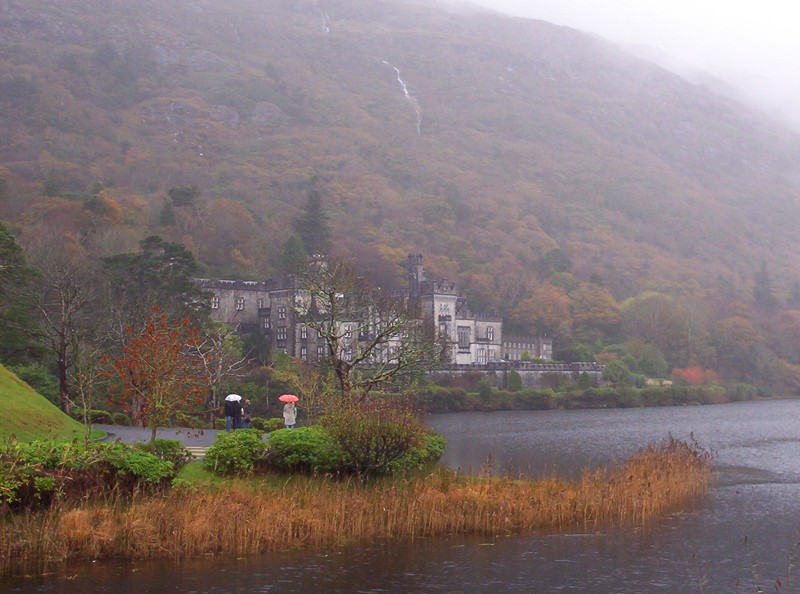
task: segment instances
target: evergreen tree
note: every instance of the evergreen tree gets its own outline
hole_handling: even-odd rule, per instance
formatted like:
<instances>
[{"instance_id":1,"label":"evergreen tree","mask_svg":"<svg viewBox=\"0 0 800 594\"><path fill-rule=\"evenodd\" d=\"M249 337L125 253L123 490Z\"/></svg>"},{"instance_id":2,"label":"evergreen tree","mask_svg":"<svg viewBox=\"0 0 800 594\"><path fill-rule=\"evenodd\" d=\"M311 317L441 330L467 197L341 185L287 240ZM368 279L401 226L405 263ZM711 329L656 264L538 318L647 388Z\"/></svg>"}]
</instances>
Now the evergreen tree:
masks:
<instances>
[{"instance_id":1,"label":"evergreen tree","mask_svg":"<svg viewBox=\"0 0 800 594\"><path fill-rule=\"evenodd\" d=\"M329 248L330 240L329 219L322 206L322 196L319 190L312 186L309 192L307 201L302 214L294 221L294 227L301 240L308 254L326 254Z\"/></svg>"},{"instance_id":2,"label":"evergreen tree","mask_svg":"<svg viewBox=\"0 0 800 594\"><path fill-rule=\"evenodd\" d=\"M308 255L302 240L297 233L293 233L286 241L283 246L279 264L281 272L294 274L303 272L306 267Z\"/></svg>"},{"instance_id":3,"label":"evergreen tree","mask_svg":"<svg viewBox=\"0 0 800 594\"><path fill-rule=\"evenodd\" d=\"M28 338L31 332L32 323L32 305L26 297L25 287L37 274L35 270L27 265L22 250L15 237L4 224L0 221L0 360L7 362L24 359L23 355L31 348Z\"/></svg>"},{"instance_id":4,"label":"evergreen tree","mask_svg":"<svg viewBox=\"0 0 800 594\"><path fill-rule=\"evenodd\" d=\"M203 320L207 317L208 295L198 287L193 280L197 267L194 256L181 244L166 241L156 236L150 236L141 242L141 252L119 254L103 259L110 285L111 308L123 328L128 325L138 326L150 315L154 306L159 306L169 317Z\"/></svg>"},{"instance_id":5,"label":"evergreen tree","mask_svg":"<svg viewBox=\"0 0 800 594\"><path fill-rule=\"evenodd\" d=\"M754 275L754 298L756 305L765 310L773 310L777 308L779 304L777 299L774 294L771 284L771 280L768 273L766 263L762 261L760 269Z\"/></svg>"}]
</instances>

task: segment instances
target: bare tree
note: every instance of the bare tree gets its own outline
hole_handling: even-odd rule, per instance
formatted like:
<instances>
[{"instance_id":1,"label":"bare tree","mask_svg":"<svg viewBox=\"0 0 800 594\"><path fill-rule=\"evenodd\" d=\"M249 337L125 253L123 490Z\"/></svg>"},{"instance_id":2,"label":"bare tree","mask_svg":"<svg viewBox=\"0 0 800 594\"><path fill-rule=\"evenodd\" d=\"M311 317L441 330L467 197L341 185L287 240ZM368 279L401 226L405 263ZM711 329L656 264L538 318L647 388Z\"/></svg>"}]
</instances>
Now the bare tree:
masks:
<instances>
[{"instance_id":1,"label":"bare tree","mask_svg":"<svg viewBox=\"0 0 800 594\"><path fill-rule=\"evenodd\" d=\"M358 276L350 265L341 261L323 261L312 267L301 279L295 303L295 313L302 322L318 333L325 346L327 361L334 370L342 396L355 392L363 397L376 387L405 382L435 367L443 360L445 349L437 339L434 327L425 322L419 307L405 295L395 295L378 288L372 288L363 277Z\"/></svg>"},{"instance_id":2,"label":"bare tree","mask_svg":"<svg viewBox=\"0 0 800 594\"><path fill-rule=\"evenodd\" d=\"M201 360L209 390L207 406L209 416L212 423L219 403L219 386L225 378L244 376L250 363L249 355L243 352L242 342L234 327L220 322L209 322L201 331L200 341L192 347L192 352Z\"/></svg>"},{"instance_id":3,"label":"bare tree","mask_svg":"<svg viewBox=\"0 0 800 594\"><path fill-rule=\"evenodd\" d=\"M97 396L97 387L102 377L101 366L102 354L99 348L79 339L77 335L73 335L72 353L73 361L70 371L71 392L68 403L70 407L80 410L85 428L85 440L87 444L91 438L93 421L91 412L94 408Z\"/></svg>"},{"instance_id":4,"label":"bare tree","mask_svg":"<svg viewBox=\"0 0 800 594\"><path fill-rule=\"evenodd\" d=\"M72 346L81 341L83 336L88 333L88 314L96 299L96 277L92 274L93 269L82 249L75 244L48 244L38 245L32 252L40 276L31 284L29 298L38 317L38 323L33 336L55 355L61 406L68 413L70 409L70 370L73 364Z\"/></svg>"}]
</instances>

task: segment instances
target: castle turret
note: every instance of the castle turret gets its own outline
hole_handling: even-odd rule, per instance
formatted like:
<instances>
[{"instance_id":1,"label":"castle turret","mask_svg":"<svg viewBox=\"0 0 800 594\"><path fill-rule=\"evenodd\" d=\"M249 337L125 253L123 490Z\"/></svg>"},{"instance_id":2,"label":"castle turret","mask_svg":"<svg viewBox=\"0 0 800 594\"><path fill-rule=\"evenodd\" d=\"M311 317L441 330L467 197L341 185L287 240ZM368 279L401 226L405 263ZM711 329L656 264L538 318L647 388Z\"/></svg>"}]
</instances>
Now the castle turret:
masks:
<instances>
[{"instance_id":1,"label":"castle turret","mask_svg":"<svg viewBox=\"0 0 800 594\"><path fill-rule=\"evenodd\" d=\"M426 279L423 264L423 256L420 254L409 254L407 262L408 290L412 296L420 296L422 284Z\"/></svg>"}]
</instances>

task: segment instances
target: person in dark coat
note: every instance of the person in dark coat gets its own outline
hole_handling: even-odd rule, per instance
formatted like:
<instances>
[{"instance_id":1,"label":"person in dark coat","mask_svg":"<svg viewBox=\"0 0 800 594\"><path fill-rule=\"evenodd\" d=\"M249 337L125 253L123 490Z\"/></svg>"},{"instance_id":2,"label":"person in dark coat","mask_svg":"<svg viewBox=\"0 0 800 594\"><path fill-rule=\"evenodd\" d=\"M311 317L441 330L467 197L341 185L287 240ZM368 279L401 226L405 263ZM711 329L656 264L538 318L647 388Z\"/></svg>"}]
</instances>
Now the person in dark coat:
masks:
<instances>
[{"instance_id":1,"label":"person in dark coat","mask_svg":"<svg viewBox=\"0 0 800 594\"><path fill-rule=\"evenodd\" d=\"M226 417L226 431L230 432L233 430L242 428L242 405L240 400L236 399L230 399L226 398L224 405L224 413Z\"/></svg>"}]
</instances>

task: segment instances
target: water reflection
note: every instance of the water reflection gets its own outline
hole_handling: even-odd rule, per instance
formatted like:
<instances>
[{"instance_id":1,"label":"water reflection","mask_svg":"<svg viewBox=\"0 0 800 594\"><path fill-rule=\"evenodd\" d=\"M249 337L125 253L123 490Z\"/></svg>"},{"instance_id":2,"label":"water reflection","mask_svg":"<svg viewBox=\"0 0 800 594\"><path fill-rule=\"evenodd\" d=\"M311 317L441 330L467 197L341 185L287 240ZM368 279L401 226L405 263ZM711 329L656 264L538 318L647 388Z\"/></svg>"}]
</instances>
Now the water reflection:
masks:
<instances>
[{"instance_id":1,"label":"water reflection","mask_svg":"<svg viewBox=\"0 0 800 594\"><path fill-rule=\"evenodd\" d=\"M451 442L444 461L465 470L479 469L490 454L495 471L543 476L558 471L559 475L578 476L583 468L611 464L626 457L644 445L674 436L685 439L693 437L716 454L717 482L710 495L686 513L673 515L646 529L611 529L599 534L514 535L495 538L457 537L401 543L379 543L321 552L287 552L246 559L209 558L181 563L100 563L71 566L67 571L44 577L17 580L6 585L8 592L200 592L697 592L756 592L758 587L773 592L776 578L784 581L800 527L800 431L795 420L800 414L800 401L783 401L682 408L438 415L429 420Z\"/></svg>"}]
</instances>

